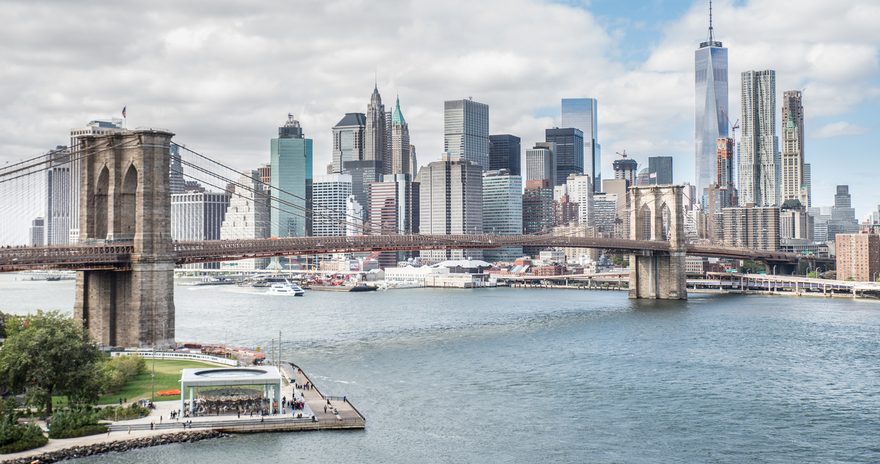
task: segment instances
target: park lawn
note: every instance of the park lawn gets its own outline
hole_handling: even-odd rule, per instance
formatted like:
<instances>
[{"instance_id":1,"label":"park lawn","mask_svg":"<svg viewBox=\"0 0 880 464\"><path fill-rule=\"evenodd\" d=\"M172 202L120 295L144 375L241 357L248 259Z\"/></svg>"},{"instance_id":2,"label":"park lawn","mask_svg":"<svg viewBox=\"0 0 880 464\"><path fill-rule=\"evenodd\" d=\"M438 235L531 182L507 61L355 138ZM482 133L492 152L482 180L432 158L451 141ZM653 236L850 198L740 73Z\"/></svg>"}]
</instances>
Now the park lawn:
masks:
<instances>
[{"instance_id":1,"label":"park lawn","mask_svg":"<svg viewBox=\"0 0 880 464\"><path fill-rule=\"evenodd\" d=\"M180 389L180 371L185 368L204 368L229 367L217 364L185 360L155 360L155 391L158 392L163 390ZM146 359L146 371L125 385L119 392L108 395L104 395L99 399L98 404L118 404L121 398L130 403L139 399L150 399L152 390L151 376L153 368L153 360ZM163 401L180 400L180 395L155 397L155 401Z\"/></svg>"}]
</instances>

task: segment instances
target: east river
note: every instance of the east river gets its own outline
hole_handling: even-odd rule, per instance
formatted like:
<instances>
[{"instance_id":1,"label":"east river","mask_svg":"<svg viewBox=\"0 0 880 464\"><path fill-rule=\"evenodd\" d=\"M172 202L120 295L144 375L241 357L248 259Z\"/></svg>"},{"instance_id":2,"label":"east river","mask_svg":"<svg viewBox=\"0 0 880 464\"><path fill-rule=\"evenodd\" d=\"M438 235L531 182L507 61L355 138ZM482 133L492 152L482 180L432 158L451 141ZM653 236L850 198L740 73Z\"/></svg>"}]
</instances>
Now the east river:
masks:
<instances>
[{"instance_id":1,"label":"east river","mask_svg":"<svg viewBox=\"0 0 880 464\"><path fill-rule=\"evenodd\" d=\"M501 289L463 290L417 289L367 293L308 292L303 298L268 296L233 287L176 287L177 340L267 347L281 330L284 357L301 365L326 394L347 395L368 419L366 431L247 435L190 444L171 445L76 461L82 463L394 462L399 463L434 462L880 462L880 304L875 302L786 297L736 296L693 297L687 302L630 301L623 292ZM0 310L22 314L40 308L70 311L73 303L73 282L21 282L0 274Z\"/></svg>"}]
</instances>

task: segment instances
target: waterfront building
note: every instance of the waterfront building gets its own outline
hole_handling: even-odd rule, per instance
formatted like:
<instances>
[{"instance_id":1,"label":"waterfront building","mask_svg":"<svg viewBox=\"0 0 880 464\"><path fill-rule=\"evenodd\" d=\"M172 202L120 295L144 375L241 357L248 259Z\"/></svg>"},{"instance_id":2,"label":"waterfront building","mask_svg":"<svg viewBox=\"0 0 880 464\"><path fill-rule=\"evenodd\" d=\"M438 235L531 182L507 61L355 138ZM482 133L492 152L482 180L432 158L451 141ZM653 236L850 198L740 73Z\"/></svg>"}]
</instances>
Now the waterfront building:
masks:
<instances>
[{"instance_id":1,"label":"waterfront building","mask_svg":"<svg viewBox=\"0 0 880 464\"><path fill-rule=\"evenodd\" d=\"M486 171L483 175L483 203L482 207L484 232L496 235L521 235L523 230L522 181L521 176L513 175L506 169ZM483 253L485 260L491 262L512 262L522 255L522 247L505 247L493 249L486 249Z\"/></svg>"},{"instance_id":2,"label":"waterfront building","mask_svg":"<svg viewBox=\"0 0 880 464\"><path fill-rule=\"evenodd\" d=\"M176 241L190 241L219 240L222 224L230 202L230 194L226 192L187 191L182 194L171 194L171 213L170 222L172 239ZM216 269L220 267L219 263L205 263L203 264L189 264L182 267L190 269Z\"/></svg>"},{"instance_id":3,"label":"waterfront building","mask_svg":"<svg viewBox=\"0 0 880 464\"><path fill-rule=\"evenodd\" d=\"M874 234L837 234L836 239L836 267L838 280L868 281L875 282L880 278L880 235Z\"/></svg>"},{"instance_id":4,"label":"waterfront building","mask_svg":"<svg viewBox=\"0 0 880 464\"><path fill-rule=\"evenodd\" d=\"M695 55L695 156L696 190L701 194L716 178L716 139L728 137L728 130L730 125L728 105L728 49L724 47L721 41L715 40L712 19L712 13L710 4L708 39L700 43Z\"/></svg>"},{"instance_id":5,"label":"waterfront building","mask_svg":"<svg viewBox=\"0 0 880 464\"><path fill-rule=\"evenodd\" d=\"M80 141L82 137L92 135L103 135L121 132L125 130L122 126L122 120L116 119L106 120L91 120L84 128L75 128L70 130L70 150L71 154L70 169L70 192L68 196L70 202L69 211L69 238L68 243L73 244L78 243L80 232L80 218L79 212L82 163L80 149Z\"/></svg>"},{"instance_id":6,"label":"waterfront building","mask_svg":"<svg viewBox=\"0 0 880 464\"><path fill-rule=\"evenodd\" d=\"M582 133L584 148L584 155L581 167L582 171L592 176L592 184L597 193L602 185L601 172L601 147L598 141L597 126L598 119L597 115L598 101L594 98L562 98L561 103L561 126L567 128L578 128Z\"/></svg>"},{"instance_id":7,"label":"waterfront building","mask_svg":"<svg viewBox=\"0 0 880 464\"><path fill-rule=\"evenodd\" d=\"M332 128L333 145L332 158L332 173L339 173L343 171L345 162L364 160L366 120L365 114L361 113L346 113L342 119Z\"/></svg>"},{"instance_id":8,"label":"waterfront building","mask_svg":"<svg viewBox=\"0 0 880 464\"><path fill-rule=\"evenodd\" d=\"M782 201L793 200L799 200L802 205L808 205L808 196L804 168L804 113L802 101L802 93L796 90L784 91L782 109L782 142L781 165L781 189Z\"/></svg>"},{"instance_id":9,"label":"waterfront building","mask_svg":"<svg viewBox=\"0 0 880 464\"><path fill-rule=\"evenodd\" d=\"M419 233L420 186L418 182L414 182L409 174L385 175L381 182L373 182L368 185L369 233L373 235L402 235ZM413 253L383 252L378 255L379 264L383 268L394 266L403 258Z\"/></svg>"},{"instance_id":10,"label":"waterfront building","mask_svg":"<svg viewBox=\"0 0 880 464\"><path fill-rule=\"evenodd\" d=\"M793 240L812 242L814 238L814 221L812 216L808 214L806 208L796 199L789 199L783 203L780 214L780 237L784 243L788 243Z\"/></svg>"},{"instance_id":11,"label":"waterfront building","mask_svg":"<svg viewBox=\"0 0 880 464\"><path fill-rule=\"evenodd\" d=\"M413 175L411 168L412 164L410 151L411 147L408 125L404 117L400 108L400 101L398 96L391 119L391 128L390 135L391 146L390 153L391 161L389 174L408 174Z\"/></svg>"},{"instance_id":12,"label":"waterfront building","mask_svg":"<svg viewBox=\"0 0 880 464\"><path fill-rule=\"evenodd\" d=\"M67 244L70 238L71 204L70 194L71 196L70 151L66 146L58 146L47 154L45 159L49 162L46 168L46 203L44 227L45 236L42 242L47 245L60 245Z\"/></svg>"},{"instance_id":13,"label":"waterfront building","mask_svg":"<svg viewBox=\"0 0 880 464\"><path fill-rule=\"evenodd\" d=\"M747 206L726 208L722 210L723 236L723 242L725 246L741 248L746 248L765 251L778 251L780 247L780 209L776 207L757 207L749 205Z\"/></svg>"},{"instance_id":14,"label":"waterfront building","mask_svg":"<svg viewBox=\"0 0 880 464\"><path fill-rule=\"evenodd\" d=\"M300 123L289 113L288 119L283 126L279 128L279 136L271 140L270 150L271 162L271 186L278 188L271 191L271 237L287 237L311 235L312 188L313 174L312 165L313 161L312 140L304 137Z\"/></svg>"},{"instance_id":15,"label":"waterfront building","mask_svg":"<svg viewBox=\"0 0 880 464\"><path fill-rule=\"evenodd\" d=\"M242 240L268 238L270 234L270 220L269 193L266 186L263 182L263 173L259 170L243 172L237 182L245 187L235 186L220 229L220 240ZM251 259L222 262L221 269L251 271L265 268L268 263L267 259Z\"/></svg>"},{"instance_id":16,"label":"waterfront building","mask_svg":"<svg viewBox=\"0 0 880 464\"><path fill-rule=\"evenodd\" d=\"M490 169L489 154L489 106L469 99L446 101L444 105L444 150L450 158L470 161L480 166L484 171Z\"/></svg>"},{"instance_id":17,"label":"waterfront building","mask_svg":"<svg viewBox=\"0 0 880 464\"><path fill-rule=\"evenodd\" d=\"M375 86L365 115L366 119L365 132L364 160L377 161L381 163L383 173L386 168L385 164L389 162L388 150L390 146L388 126L391 122L386 120L386 115L385 108L378 90L377 86Z\"/></svg>"},{"instance_id":18,"label":"waterfront building","mask_svg":"<svg viewBox=\"0 0 880 464\"><path fill-rule=\"evenodd\" d=\"M555 164L554 185L560 185L565 183L571 174L582 175L584 171L584 134L580 129L574 128L554 128L545 130L545 141L554 144L553 158Z\"/></svg>"},{"instance_id":19,"label":"waterfront building","mask_svg":"<svg viewBox=\"0 0 880 464\"><path fill-rule=\"evenodd\" d=\"M673 184L673 156L654 156L648 158L648 185L669 185Z\"/></svg>"},{"instance_id":20,"label":"waterfront building","mask_svg":"<svg viewBox=\"0 0 880 464\"><path fill-rule=\"evenodd\" d=\"M230 203L230 194L226 192L189 191L181 194L172 194L171 199L171 233L173 241L181 241L219 240L221 228L228 207Z\"/></svg>"},{"instance_id":21,"label":"waterfront building","mask_svg":"<svg viewBox=\"0 0 880 464\"><path fill-rule=\"evenodd\" d=\"M348 236L349 222L353 223L352 227L362 227L362 223L358 224L357 218L350 218L346 216L348 209L349 198L352 194L352 177L347 174L330 174L314 177L312 194L313 204L312 231L314 236Z\"/></svg>"},{"instance_id":22,"label":"waterfront building","mask_svg":"<svg viewBox=\"0 0 880 464\"><path fill-rule=\"evenodd\" d=\"M618 203L621 202L617 193L595 193L593 199L593 218L594 226L598 234L605 237L621 237L625 236L626 230L620 230L618 222Z\"/></svg>"},{"instance_id":23,"label":"waterfront building","mask_svg":"<svg viewBox=\"0 0 880 464\"><path fill-rule=\"evenodd\" d=\"M490 152L489 156L490 170L496 170L507 169L510 175L521 176L521 139L516 136L508 134L489 135L490 143Z\"/></svg>"},{"instance_id":24,"label":"waterfront building","mask_svg":"<svg viewBox=\"0 0 880 464\"><path fill-rule=\"evenodd\" d=\"M31 220L31 225L29 229L29 241L28 245L34 247L38 247L43 246L46 244L44 240L45 232L45 221L43 217L38 217Z\"/></svg>"},{"instance_id":25,"label":"waterfront building","mask_svg":"<svg viewBox=\"0 0 880 464\"><path fill-rule=\"evenodd\" d=\"M780 159L776 129L775 71L771 70L742 72L742 116L741 120L742 134L739 150L739 185L738 192L740 204L754 204L758 206L780 206Z\"/></svg>"},{"instance_id":26,"label":"waterfront building","mask_svg":"<svg viewBox=\"0 0 880 464\"><path fill-rule=\"evenodd\" d=\"M482 213L482 167L470 161L444 153L439 161L432 162L420 170L417 179L419 183L419 231L423 234L443 235L454 234L477 234L483 232ZM478 257L482 256L479 250L457 250L427 250L421 252L421 257L427 261L441 261L445 259L459 259L467 256Z\"/></svg>"},{"instance_id":27,"label":"waterfront building","mask_svg":"<svg viewBox=\"0 0 880 464\"><path fill-rule=\"evenodd\" d=\"M623 157L625 158L618 159L613 162L613 167L615 179L621 179L626 181L627 188L636 185L636 175L638 164L634 159Z\"/></svg>"},{"instance_id":28,"label":"waterfront building","mask_svg":"<svg viewBox=\"0 0 880 464\"><path fill-rule=\"evenodd\" d=\"M577 223L582 225L589 226L593 226L593 213L592 215L594 190L592 183L593 179L591 175L582 175L570 174L566 180L567 190L572 202L577 203Z\"/></svg>"},{"instance_id":29,"label":"waterfront building","mask_svg":"<svg viewBox=\"0 0 880 464\"><path fill-rule=\"evenodd\" d=\"M555 185L556 171L556 164L554 160L556 147L555 143L549 142L537 142L533 149L526 150L526 171L525 182L536 180L548 180L551 187Z\"/></svg>"},{"instance_id":30,"label":"waterfront building","mask_svg":"<svg viewBox=\"0 0 880 464\"><path fill-rule=\"evenodd\" d=\"M523 234L532 234L549 231L553 226L554 222L553 207L553 190L552 185L548 179L538 179L534 180L527 180L526 184L522 197L522 212Z\"/></svg>"}]
</instances>

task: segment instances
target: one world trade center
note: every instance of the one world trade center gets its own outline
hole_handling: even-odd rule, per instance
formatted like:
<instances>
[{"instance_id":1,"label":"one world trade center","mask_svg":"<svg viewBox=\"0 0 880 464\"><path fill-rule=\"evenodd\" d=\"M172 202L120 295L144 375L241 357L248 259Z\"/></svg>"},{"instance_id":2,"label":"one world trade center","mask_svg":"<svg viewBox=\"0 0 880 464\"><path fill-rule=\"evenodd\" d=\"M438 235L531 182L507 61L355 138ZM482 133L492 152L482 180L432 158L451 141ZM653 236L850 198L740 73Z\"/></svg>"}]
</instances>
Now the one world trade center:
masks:
<instances>
[{"instance_id":1,"label":"one world trade center","mask_svg":"<svg viewBox=\"0 0 880 464\"><path fill-rule=\"evenodd\" d=\"M721 42L714 39L712 23L712 5L709 1L709 31L708 40L700 43L699 47L695 52L695 87L696 91L695 122L695 170L697 193L700 199L704 198L705 190L711 183L716 182L717 166L716 142L718 138L728 137L728 128L730 124L728 108L728 51Z\"/></svg>"}]
</instances>

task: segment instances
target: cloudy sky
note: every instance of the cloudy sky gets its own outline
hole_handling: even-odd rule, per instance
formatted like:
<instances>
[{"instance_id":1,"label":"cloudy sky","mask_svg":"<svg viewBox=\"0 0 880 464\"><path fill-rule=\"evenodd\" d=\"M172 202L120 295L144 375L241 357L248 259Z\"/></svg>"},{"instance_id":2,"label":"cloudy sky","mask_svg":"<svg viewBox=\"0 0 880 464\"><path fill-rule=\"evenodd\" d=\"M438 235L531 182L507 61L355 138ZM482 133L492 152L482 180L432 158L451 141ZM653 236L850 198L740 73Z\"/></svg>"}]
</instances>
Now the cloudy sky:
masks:
<instances>
[{"instance_id":1,"label":"cloudy sky","mask_svg":"<svg viewBox=\"0 0 880 464\"><path fill-rule=\"evenodd\" d=\"M67 140L69 130L96 118L118 117L123 105L128 107L128 127L153 126L175 131L177 141L243 169L268 161L269 140L292 111L315 143L316 172L330 161L330 129L345 112L365 112L376 74L380 91L389 107L398 94L422 165L439 158L442 148L442 101L470 97L490 105L491 132L519 134L526 146L543 139L543 130L558 123L561 97L594 97L599 99L599 138L603 148L603 170L608 176L615 152L625 150L641 162L651 155L674 155L677 183L693 179L693 52L707 34L707 8L703 0L567 0L381 0L155 0L148 2L69 0L0 0L0 164L35 155ZM880 2L865 0L719 0L715 2L716 37L730 49L731 114L739 114L739 72L750 69L776 69L778 90L804 89L807 137L805 158L813 164L813 205L831 204L835 184L850 184L859 217L880 204L880 131L880 65Z\"/></svg>"}]
</instances>

